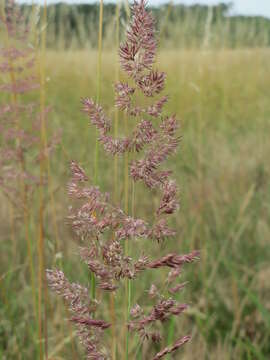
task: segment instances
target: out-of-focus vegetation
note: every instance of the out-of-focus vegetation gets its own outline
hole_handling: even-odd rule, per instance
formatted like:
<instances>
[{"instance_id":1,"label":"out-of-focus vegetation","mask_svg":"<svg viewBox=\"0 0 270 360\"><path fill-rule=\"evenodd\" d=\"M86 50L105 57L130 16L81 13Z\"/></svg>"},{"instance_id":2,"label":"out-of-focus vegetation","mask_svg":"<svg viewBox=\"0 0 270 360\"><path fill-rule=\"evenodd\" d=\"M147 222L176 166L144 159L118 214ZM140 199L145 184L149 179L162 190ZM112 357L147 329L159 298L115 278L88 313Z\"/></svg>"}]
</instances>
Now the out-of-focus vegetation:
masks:
<instances>
[{"instance_id":1,"label":"out-of-focus vegetation","mask_svg":"<svg viewBox=\"0 0 270 360\"><path fill-rule=\"evenodd\" d=\"M161 6L152 8L162 40L161 46L173 48L194 48L203 47L225 48L270 46L270 19L259 17L229 16L231 9L231 4L222 4L210 7L201 5L186 6L172 2ZM95 48L97 44L98 14L98 4L91 4L69 5L62 3L48 6L48 16L47 41L48 47L60 49L75 48ZM115 4L104 4L104 46L108 48L112 48L114 43L113 36L116 21L115 16ZM120 21L122 29L126 24L128 13L126 6L122 6L120 16ZM23 6L23 11L28 17L32 12L32 6Z\"/></svg>"},{"instance_id":2,"label":"out-of-focus vegetation","mask_svg":"<svg viewBox=\"0 0 270 360\"><path fill-rule=\"evenodd\" d=\"M267 19L226 18L224 7L214 8L212 13L206 8L195 7L190 9L179 6L170 11L165 7L155 11L162 40L158 58L159 68L167 72L166 90L171 95L167 107L168 113L176 113L181 122L182 145L179 152L168 166L174 169L181 188L181 209L174 220L179 236L161 245L182 252L197 248L201 250L201 260L183 272L182 280L190 283L178 297L191 304L190 309L177 323L166 323L163 336L167 341L190 330L194 340L176 355L174 359L193 360L266 360L270 358L270 267L269 263L270 253L270 185L269 144L270 118L270 50L264 47L268 45L269 23ZM46 102L51 108L46 120L49 133L62 128L62 140L51 159L50 186L45 196L45 250L46 268L61 267L71 280L89 284L88 271L82 265L77 254L77 245L65 220L70 202L66 194L66 185L69 180L68 162L72 159L79 161L93 179L95 133L80 110L80 97L96 95L96 72L97 6L92 6L92 18L82 11L83 7L57 5L48 8L47 42L50 49L45 56L46 70ZM38 359L38 336L33 307L25 238L20 219L16 219L15 229L10 221L8 201L1 194L0 213L0 359ZM65 309L53 294L47 293L48 359L79 359L83 356L67 317ZM107 5L105 10L105 40L102 64L101 98L107 114L113 118L113 83L117 64L112 31L115 19L112 5ZM150 197L139 185L136 189L136 216L150 217L158 198L154 192ZM112 193L112 159L100 151L100 188ZM37 239L38 197L33 199L29 230L33 245L33 256L37 270ZM150 276L134 285L133 303L140 302L152 280ZM123 196L123 160L119 159L119 190L121 200ZM123 319L123 298L116 297L117 318ZM88 20L84 22L76 20L72 28L70 21L72 12ZM136 359L136 339L131 339L131 360ZM143 350L143 360L154 350L146 344ZM122 7L121 27L125 24L125 9ZM124 348L119 347L119 360L124 357ZM109 312L109 306L104 303L104 317ZM251 49L226 49L226 47L247 47ZM54 23L53 14L62 14ZM51 201L51 193L55 198L54 209ZM12 235L15 230L15 252ZM178 50L179 46L193 49ZM73 30L81 25L80 31ZM90 49L75 50L82 47ZM0 94L1 102L5 98Z\"/></svg>"}]
</instances>

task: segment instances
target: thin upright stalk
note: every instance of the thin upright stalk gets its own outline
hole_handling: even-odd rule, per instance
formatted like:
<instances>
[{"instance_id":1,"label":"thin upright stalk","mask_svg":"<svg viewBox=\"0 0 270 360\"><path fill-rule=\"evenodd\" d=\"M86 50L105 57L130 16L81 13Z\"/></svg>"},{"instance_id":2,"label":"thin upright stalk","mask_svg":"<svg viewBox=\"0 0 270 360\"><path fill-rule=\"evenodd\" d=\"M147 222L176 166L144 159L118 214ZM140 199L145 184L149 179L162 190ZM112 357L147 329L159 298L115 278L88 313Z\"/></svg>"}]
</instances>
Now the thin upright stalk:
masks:
<instances>
[{"instance_id":1,"label":"thin upright stalk","mask_svg":"<svg viewBox=\"0 0 270 360\"><path fill-rule=\"evenodd\" d=\"M110 296L111 320L112 318L112 360L116 360L117 345L116 336L116 324L115 301L115 297L114 293L111 293ZM119 186L118 179L119 175L118 168L118 157L117 154L114 158L114 202L117 206L119 200L118 191ZM119 28L120 23L119 22L120 8L119 1L117 1L116 6L115 18L116 24L116 36L115 40L116 44L116 50L117 48L116 55L118 60L119 37ZM114 134L115 138L118 138L119 113L117 108L115 109L114 128ZM115 78L115 82L118 83L119 79L119 70L118 61L116 61Z\"/></svg>"},{"instance_id":2,"label":"thin upright stalk","mask_svg":"<svg viewBox=\"0 0 270 360\"><path fill-rule=\"evenodd\" d=\"M101 86L101 69L102 53L102 49L103 27L103 0L100 0L99 15L99 26L98 47L98 51L97 72L97 90L96 101L98 104L100 100ZM98 182L99 150L98 136L98 132L96 129L95 157L94 162L94 183L97 184ZM91 297L94 299L96 295L96 282L95 277L93 272L92 271L90 275L91 285Z\"/></svg>"},{"instance_id":3,"label":"thin upright stalk","mask_svg":"<svg viewBox=\"0 0 270 360\"><path fill-rule=\"evenodd\" d=\"M170 20L170 16L173 9L173 0L169 0L171 1L167 4L167 12L165 16L165 18L161 27L159 41L159 48L161 49L163 47L163 43L165 40L165 33Z\"/></svg>"},{"instance_id":4,"label":"thin upright stalk","mask_svg":"<svg viewBox=\"0 0 270 360\"><path fill-rule=\"evenodd\" d=\"M115 82L118 83L119 81L119 71L118 58L119 38L120 25L119 22L120 8L119 3L117 0L116 9L116 50L117 48L116 57L116 61L115 78ZM117 154L114 158L114 198L115 204L118 200L118 175L119 177L118 170L118 156ZM115 138L118 138L119 122L119 113L118 108L115 109L114 134Z\"/></svg>"},{"instance_id":5,"label":"thin upright stalk","mask_svg":"<svg viewBox=\"0 0 270 360\"><path fill-rule=\"evenodd\" d=\"M128 214L129 202L128 198L129 190L129 177L128 168L129 156L128 152L125 152L124 159L124 209L126 213L127 214ZM129 279L126 279L125 290L125 296L126 318L126 326L129 320L131 304L131 283ZM127 326L125 329L126 333L125 346L125 359L128 360L129 356L129 333L127 330ZM130 11L128 1L126 0L125 3L126 14L128 19L130 18ZM124 115L124 121L125 133L127 136L128 132L128 126L127 117L128 116ZM125 255L128 256L129 250L129 245L128 240L125 241L125 245L124 252L125 250Z\"/></svg>"},{"instance_id":6,"label":"thin upright stalk","mask_svg":"<svg viewBox=\"0 0 270 360\"><path fill-rule=\"evenodd\" d=\"M14 209L12 204L10 202L9 205L9 223L11 232L12 248L12 255L14 263L16 263L16 244L15 228L14 213ZM5 18L5 14L4 1L0 1L0 13L3 18Z\"/></svg>"},{"instance_id":7,"label":"thin upright stalk","mask_svg":"<svg viewBox=\"0 0 270 360\"><path fill-rule=\"evenodd\" d=\"M56 212L55 199L52 184L51 178L52 180L51 173L51 168L49 155L48 154L47 161L47 171L48 183L48 187L51 205L52 207L52 214L55 240L55 245L57 253L60 249L60 241L59 230L57 220ZM62 263L60 258L60 265Z\"/></svg>"},{"instance_id":8,"label":"thin upright stalk","mask_svg":"<svg viewBox=\"0 0 270 360\"><path fill-rule=\"evenodd\" d=\"M100 0L99 15L99 28L98 45L98 49L97 70L97 88L96 101L98 104L100 100L101 88L101 72L102 52L102 47L103 27L103 0ZM98 169L99 153L98 132L96 132L96 145L95 149L94 170L94 179L96 184L98 180Z\"/></svg>"},{"instance_id":9,"label":"thin upright stalk","mask_svg":"<svg viewBox=\"0 0 270 360\"><path fill-rule=\"evenodd\" d=\"M129 20L130 17L130 8L129 1L127 0L125 0L124 3L126 15Z\"/></svg>"},{"instance_id":10,"label":"thin upright stalk","mask_svg":"<svg viewBox=\"0 0 270 360\"><path fill-rule=\"evenodd\" d=\"M125 323L128 323L130 317L131 303L131 280L128 279L127 282L127 295L126 293L127 301L127 322ZM126 360L130 359L129 358L129 332L126 327L126 357L125 355Z\"/></svg>"},{"instance_id":11,"label":"thin upright stalk","mask_svg":"<svg viewBox=\"0 0 270 360\"><path fill-rule=\"evenodd\" d=\"M129 156L128 152L125 152L124 157L124 209L127 215L128 213L129 205L129 201L128 197L129 193L129 177L128 168ZM125 134L129 133L128 132L128 126L127 117L125 113L124 118L124 124ZM125 243L125 249L127 253L128 251L128 242Z\"/></svg>"},{"instance_id":12,"label":"thin upright stalk","mask_svg":"<svg viewBox=\"0 0 270 360\"><path fill-rule=\"evenodd\" d=\"M43 30L41 34L41 49L39 59L40 89L40 125L41 129L40 134L40 176L39 199L39 229L38 252L38 261L39 265L38 270L38 311L39 333L40 355L40 359L43 360L43 337L44 335L45 353L45 358L48 359L47 333L46 298L46 294L44 278L45 253L44 244L44 184L43 184L46 171L46 167L45 150L47 146L47 139L45 119L45 64L46 34L47 8L46 0L44 0L43 15L42 23L43 25ZM43 311L44 313L44 320L43 317Z\"/></svg>"},{"instance_id":13,"label":"thin upright stalk","mask_svg":"<svg viewBox=\"0 0 270 360\"><path fill-rule=\"evenodd\" d=\"M126 292L127 300L127 324L130 318L130 314L132 297L132 282L128 278L127 283L127 288ZM132 180L131 197L131 215L134 219L135 215L135 182L136 181ZM129 358L129 332L127 329L126 334L126 360L130 359ZM131 251L128 242L128 240L126 240L126 246L127 244L126 251L126 252L127 257L130 251ZM125 165L125 171L126 169L128 170L128 162ZM127 175L128 177L128 171L125 175L125 179ZM128 160L128 155L127 157L127 162Z\"/></svg>"},{"instance_id":14,"label":"thin upright stalk","mask_svg":"<svg viewBox=\"0 0 270 360\"><path fill-rule=\"evenodd\" d=\"M12 247L12 255L14 263L16 263L17 258L16 243L15 229L14 212L13 204L9 203L9 220L11 233Z\"/></svg>"},{"instance_id":15,"label":"thin upright stalk","mask_svg":"<svg viewBox=\"0 0 270 360\"><path fill-rule=\"evenodd\" d=\"M126 214L128 214L129 206L129 177L128 168L129 156L128 152L125 152L124 159L124 207ZM125 296L126 318L126 324L128 324L131 305L131 283L129 279L126 279L125 290ZM126 333L125 346L126 351L125 352L125 356L126 360L128 360L129 352L129 332L125 329ZM127 135L128 131L128 127L127 118L125 114L124 118L125 134ZM129 244L127 239L125 242L125 255L128 256L129 252Z\"/></svg>"}]
</instances>

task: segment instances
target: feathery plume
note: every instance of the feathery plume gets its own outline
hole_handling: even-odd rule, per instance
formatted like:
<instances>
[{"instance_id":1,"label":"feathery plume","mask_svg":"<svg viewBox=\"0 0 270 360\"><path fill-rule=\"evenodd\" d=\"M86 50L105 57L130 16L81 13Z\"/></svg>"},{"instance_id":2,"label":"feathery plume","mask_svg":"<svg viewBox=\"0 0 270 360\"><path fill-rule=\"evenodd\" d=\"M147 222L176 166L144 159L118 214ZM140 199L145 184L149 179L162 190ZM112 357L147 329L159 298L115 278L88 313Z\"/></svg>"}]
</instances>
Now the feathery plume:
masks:
<instances>
[{"instance_id":1,"label":"feathery plume","mask_svg":"<svg viewBox=\"0 0 270 360\"><path fill-rule=\"evenodd\" d=\"M135 124L129 136L115 138L111 133L111 121L107 116L101 105L88 98L82 99L82 110L89 118L91 126L95 127L99 134L99 141L109 156L121 155L127 152L136 153L136 158L129 163L129 173L134 182L142 181L150 192L153 189L160 194L160 201L155 213L155 219L153 223L131 216L120 208L110 203L108 194L103 194L98 187L89 185L90 180L81 167L74 160L71 164L72 178L67 190L75 205L71 209L69 220L76 234L89 243L89 247L80 248L80 256L94 275L100 290L117 292L121 290L124 278L132 280L143 275L144 271L160 271L164 268L171 268L167 280L168 289L160 293L157 284L152 284L148 293L153 305L149 313L145 313L142 305L137 304L130 308L131 321L126 324L128 331L135 331L141 339L160 343L161 336L158 326L173 316L178 316L186 310L187 305L176 302L173 296L184 287L185 283L172 286L173 281L180 275L183 265L193 262L199 258L199 251L194 251L186 255L181 255L174 253L167 254L156 260L151 260L147 254L141 253L137 260L123 250L127 241L136 241L142 239L154 240L158 243L174 236L176 232L168 226L168 217L178 209L178 191L176 183L171 177L173 172L163 168L165 161L176 152L180 139L177 133L178 123L175 115L168 116L162 113L168 97L161 94L165 84L166 75L154 68L157 45L155 34L153 17L146 9L145 0L134 1L130 23L126 33L126 40L120 47L119 54L121 67L128 77L130 82L117 82L114 87L115 93L115 107L133 119ZM101 351L99 347L91 342L91 331L87 337L85 330L94 328L102 332L109 327L110 322L104 319L95 320L90 312L87 316L75 312L71 320L78 326L83 328L83 340L88 358L92 352ZM153 360L160 359L176 350L191 339L185 336L169 347L156 354ZM153 102L146 107L135 104L134 96L138 92ZM48 272L49 282L54 290L59 293L58 287L50 279L52 273ZM60 295L64 292L60 288Z\"/></svg>"}]
</instances>

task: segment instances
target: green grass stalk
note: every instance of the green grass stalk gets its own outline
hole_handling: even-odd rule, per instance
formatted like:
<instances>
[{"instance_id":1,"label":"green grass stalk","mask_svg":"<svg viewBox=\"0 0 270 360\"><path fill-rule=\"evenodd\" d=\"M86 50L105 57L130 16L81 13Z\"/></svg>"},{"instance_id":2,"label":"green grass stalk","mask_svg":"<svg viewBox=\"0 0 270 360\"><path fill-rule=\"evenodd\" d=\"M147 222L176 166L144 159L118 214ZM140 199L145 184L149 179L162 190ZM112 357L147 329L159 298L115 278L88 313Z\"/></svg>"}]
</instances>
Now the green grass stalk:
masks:
<instances>
[{"instance_id":1,"label":"green grass stalk","mask_svg":"<svg viewBox=\"0 0 270 360\"><path fill-rule=\"evenodd\" d=\"M125 152L124 157L124 209L126 213L128 213L129 205L129 180L128 165L129 159L128 152ZM129 279L126 279L125 288L125 296L126 318L126 324L128 323L130 311L131 293L131 284ZM130 332L126 331L126 325L125 327L126 336L125 341L125 359L128 360L129 348L129 333ZM127 239L125 242L125 255L128 256L129 250L129 244ZM126 135L128 131L128 127L127 118L125 114L124 119L125 133Z\"/></svg>"},{"instance_id":2,"label":"green grass stalk","mask_svg":"<svg viewBox=\"0 0 270 360\"><path fill-rule=\"evenodd\" d=\"M45 150L47 147L47 137L45 119L45 99L46 95L45 86L45 64L46 38L47 7L46 0L44 1L42 21L41 44L41 48L38 65L39 65L40 87L40 117L41 121L40 142L40 176L39 199L39 228L38 251L38 314L39 332L40 360L44 359L44 352L46 360L48 357L47 322L47 302L46 287L44 279L45 261L44 234L44 210L45 206L44 195L44 177L46 173L46 165ZM44 343L44 349L43 346L43 341Z\"/></svg>"},{"instance_id":3,"label":"green grass stalk","mask_svg":"<svg viewBox=\"0 0 270 360\"><path fill-rule=\"evenodd\" d=\"M16 249L17 245L15 233L15 226L14 213L14 209L12 203L9 202L8 207L9 205L9 223L11 232L12 250L12 254L14 263L16 263ZM5 14L4 1L1 1L0 6L0 13L3 18L5 18Z\"/></svg>"},{"instance_id":4,"label":"green grass stalk","mask_svg":"<svg viewBox=\"0 0 270 360\"><path fill-rule=\"evenodd\" d=\"M9 201L8 207L9 205L9 222L11 234L12 248L12 255L14 263L16 264L17 258L17 253L16 249L17 245L15 231L15 227L14 210L13 206Z\"/></svg>"},{"instance_id":5,"label":"green grass stalk","mask_svg":"<svg viewBox=\"0 0 270 360\"><path fill-rule=\"evenodd\" d=\"M115 40L116 44L116 60L115 79L116 84L119 80L119 73L118 56L118 52L120 40L119 37L120 26L119 22L120 8L119 2L117 2L116 7L116 12L115 16L116 24L116 36ZM118 168L118 158L117 154L114 158L114 198L115 204L118 200L118 185L119 187L118 180L118 175L119 177ZM119 113L118 108L115 109L114 128L114 135L116 139L118 137L119 125Z\"/></svg>"},{"instance_id":6,"label":"green grass stalk","mask_svg":"<svg viewBox=\"0 0 270 360\"><path fill-rule=\"evenodd\" d=\"M129 180L128 165L129 159L128 152L125 152L124 157L124 209L126 213L128 213L129 205L129 201L128 197L129 193ZM128 323L130 314L131 300L131 283L129 279L126 279L125 290L125 296L126 318L126 324ZM125 359L128 360L129 354L129 333L127 330L126 325L124 331L126 332L125 347ZM128 20L130 17L130 10L129 5L127 0L125 2L125 8ZM128 130L128 126L127 117L128 116L124 115L124 125L125 133L127 136ZM129 250L129 244L127 240L125 243L125 255L128 256Z\"/></svg>"},{"instance_id":7,"label":"green grass stalk","mask_svg":"<svg viewBox=\"0 0 270 360\"><path fill-rule=\"evenodd\" d=\"M115 300L115 295L111 292L110 297L111 314L112 322L112 360L116 360L117 352L116 328L116 323ZM116 28L116 35L115 39L116 47L116 55L115 82L117 83L119 80L118 52L119 44L119 38L120 22L119 24L120 6L119 1L117 1L116 8L115 16ZM118 166L118 158L117 154L114 158L114 203L117 204L119 200L119 196L118 189L119 185L118 180L119 175ZM116 139L118 137L119 125L119 113L117 108L115 109L114 128L114 135Z\"/></svg>"},{"instance_id":8,"label":"green grass stalk","mask_svg":"<svg viewBox=\"0 0 270 360\"><path fill-rule=\"evenodd\" d=\"M97 72L97 90L96 101L98 104L100 100L101 88L101 71L102 53L102 49L103 27L103 0L100 0L99 13L99 26L98 47L98 51ZM99 150L98 135L98 131L96 130L95 152L94 165L94 183L96 184L98 183L98 179L99 157ZM90 276L91 278L91 297L94 299L96 295L96 282L95 277L93 273L92 272Z\"/></svg>"}]
</instances>

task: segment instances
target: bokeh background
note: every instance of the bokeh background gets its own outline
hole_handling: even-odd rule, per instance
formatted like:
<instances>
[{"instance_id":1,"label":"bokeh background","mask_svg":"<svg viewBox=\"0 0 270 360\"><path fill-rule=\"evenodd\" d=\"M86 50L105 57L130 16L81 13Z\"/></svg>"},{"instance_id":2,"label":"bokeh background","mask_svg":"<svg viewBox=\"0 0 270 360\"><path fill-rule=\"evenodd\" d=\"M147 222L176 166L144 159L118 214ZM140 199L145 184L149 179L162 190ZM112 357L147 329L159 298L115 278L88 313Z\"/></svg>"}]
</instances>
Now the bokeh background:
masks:
<instances>
[{"instance_id":1,"label":"bokeh background","mask_svg":"<svg viewBox=\"0 0 270 360\"><path fill-rule=\"evenodd\" d=\"M157 66L167 73L166 91L170 96L165 112L176 113L181 125L181 148L168 165L174 170L181 192L181 208L172 221L177 228L178 236L160 246L184 252L196 249L202 250L200 262L186 268L182 278L190 283L179 297L191 305L183 318L165 325L164 333L168 343L178 334L192 333L194 339L171 359L259 360L270 358L270 244L269 138L270 124L270 18L262 15L242 15L227 3L189 5L171 2L164 4L150 3L156 22L159 40ZM81 111L80 98L86 96L95 97L97 92L97 80L99 4L48 4L45 21L42 1L38 6L20 3L25 19L35 24L33 36L42 57L45 97L45 102L50 108L47 118L47 132L52 135L61 131L62 136L50 158L50 169L47 189L44 196L44 245L45 267L61 267L71 280L89 283L89 274L77 255L78 243L66 222L70 201L66 194L66 185L69 180L69 160L74 159L84 166L91 179L94 165L95 132ZM23 221L19 214L12 219L8 199L0 194L0 359L39 359L39 343L34 312L35 296L31 289L28 258ZM121 41L130 15L127 2L120 2L118 17L115 3L104 3L100 91L101 102L109 115L114 116L114 97L113 84L119 67L116 30L119 25ZM67 314L63 303L45 289L46 309L46 343L49 359L79 359L83 356L74 331L66 320ZM37 193L31 201L29 228L35 272L38 273L38 225L39 197ZM135 205L137 214L141 217L151 218L158 196L138 187ZM99 186L103 190L113 193L113 167L111 159L100 149L99 172ZM145 277L136 284L133 296L134 303L143 298L153 279ZM120 158L118 187L120 203L123 198L124 187L122 170L124 162ZM158 255L160 250L152 244L144 242L145 251ZM40 98L39 91L26 95L26 101ZM153 348L145 346L143 359L148 359ZM121 318L121 298L117 298L118 317ZM0 92L1 104L7 102L7 96ZM4 37L4 28L0 27L0 42ZM119 345L119 360L125 351ZM104 314L108 313L108 303L104 302Z\"/></svg>"}]
</instances>

